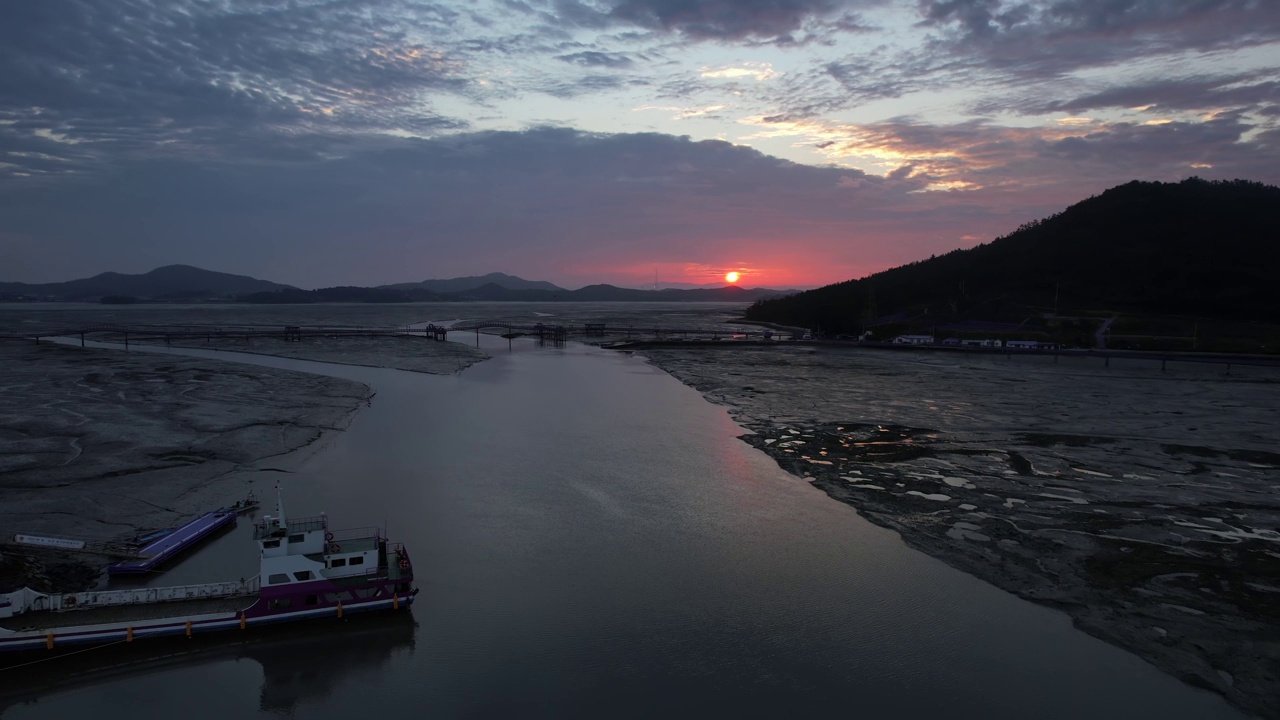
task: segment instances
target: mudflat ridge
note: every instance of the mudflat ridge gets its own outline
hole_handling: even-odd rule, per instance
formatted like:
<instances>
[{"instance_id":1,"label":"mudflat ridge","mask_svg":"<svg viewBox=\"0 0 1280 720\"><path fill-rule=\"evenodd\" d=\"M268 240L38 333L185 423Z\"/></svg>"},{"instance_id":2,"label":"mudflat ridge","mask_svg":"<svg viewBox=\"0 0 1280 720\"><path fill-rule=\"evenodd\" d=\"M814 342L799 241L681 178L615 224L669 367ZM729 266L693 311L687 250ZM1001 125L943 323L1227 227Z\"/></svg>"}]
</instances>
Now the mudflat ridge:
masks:
<instances>
[{"instance_id":1,"label":"mudflat ridge","mask_svg":"<svg viewBox=\"0 0 1280 720\"><path fill-rule=\"evenodd\" d=\"M209 341L194 339L171 343L172 347L240 352L319 362L389 368L432 374L452 374L489 357L476 348L457 342L439 341L419 336L398 335L365 337L336 335L332 336L308 336L295 342L287 341L281 337L237 336L214 337ZM151 344L164 344L152 340Z\"/></svg>"},{"instance_id":2,"label":"mudflat ridge","mask_svg":"<svg viewBox=\"0 0 1280 720\"><path fill-rule=\"evenodd\" d=\"M750 433L741 438L875 523L897 530L908 544L1005 590L1066 611L1080 629L1125 648L1192 684L1213 689L1241 708L1271 718L1280 713L1280 486L1280 371L1261 368L1223 374L1223 367L1180 365L1162 373L1158 362L1102 363L1026 356L1011 358L800 348L728 347L721 349L645 349L645 357L729 410Z\"/></svg>"}]
</instances>

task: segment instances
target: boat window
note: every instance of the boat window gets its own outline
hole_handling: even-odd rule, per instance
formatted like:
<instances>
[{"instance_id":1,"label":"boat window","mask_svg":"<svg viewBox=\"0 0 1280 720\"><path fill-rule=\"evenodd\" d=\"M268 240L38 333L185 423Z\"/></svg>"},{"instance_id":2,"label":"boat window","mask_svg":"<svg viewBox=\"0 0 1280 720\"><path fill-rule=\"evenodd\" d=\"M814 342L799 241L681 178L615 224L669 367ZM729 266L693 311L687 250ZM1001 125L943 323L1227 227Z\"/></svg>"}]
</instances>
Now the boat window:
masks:
<instances>
[{"instance_id":1,"label":"boat window","mask_svg":"<svg viewBox=\"0 0 1280 720\"><path fill-rule=\"evenodd\" d=\"M267 540L262 542L263 548L276 548L280 546L280 540Z\"/></svg>"},{"instance_id":2,"label":"boat window","mask_svg":"<svg viewBox=\"0 0 1280 720\"><path fill-rule=\"evenodd\" d=\"M281 584L290 582L288 575L283 573L278 573L269 575L268 582L270 584Z\"/></svg>"},{"instance_id":3,"label":"boat window","mask_svg":"<svg viewBox=\"0 0 1280 720\"><path fill-rule=\"evenodd\" d=\"M355 557L351 557L349 563L351 565L360 565L364 564L364 556L357 556Z\"/></svg>"},{"instance_id":4,"label":"boat window","mask_svg":"<svg viewBox=\"0 0 1280 720\"><path fill-rule=\"evenodd\" d=\"M360 588L355 590L357 596L361 598L368 598L373 597L377 594L378 588Z\"/></svg>"},{"instance_id":5,"label":"boat window","mask_svg":"<svg viewBox=\"0 0 1280 720\"><path fill-rule=\"evenodd\" d=\"M294 573L295 579L299 581L304 581L313 579L313 573L310 571L298 571Z\"/></svg>"},{"instance_id":6,"label":"boat window","mask_svg":"<svg viewBox=\"0 0 1280 720\"><path fill-rule=\"evenodd\" d=\"M346 558L339 558L330 560L330 567L341 567L346 566L347 562Z\"/></svg>"},{"instance_id":7,"label":"boat window","mask_svg":"<svg viewBox=\"0 0 1280 720\"><path fill-rule=\"evenodd\" d=\"M349 601L353 598L352 594L348 591L335 592L325 593L325 597L328 602Z\"/></svg>"},{"instance_id":8,"label":"boat window","mask_svg":"<svg viewBox=\"0 0 1280 720\"><path fill-rule=\"evenodd\" d=\"M305 599L305 605L319 605L319 595L308 595Z\"/></svg>"},{"instance_id":9,"label":"boat window","mask_svg":"<svg viewBox=\"0 0 1280 720\"><path fill-rule=\"evenodd\" d=\"M291 606L291 598L279 598L271 601L270 606L271 609L288 608Z\"/></svg>"},{"instance_id":10,"label":"boat window","mask_svg":"<svg viewBox=\"0 0 1280 720\"><path fill-rule=\"evenodd\" d=\"M300 534L293 534L289 535L288 540L291 543L298 543L303 542L305 538L304 534L298 533Z\"/></svg>"}]
</instances>

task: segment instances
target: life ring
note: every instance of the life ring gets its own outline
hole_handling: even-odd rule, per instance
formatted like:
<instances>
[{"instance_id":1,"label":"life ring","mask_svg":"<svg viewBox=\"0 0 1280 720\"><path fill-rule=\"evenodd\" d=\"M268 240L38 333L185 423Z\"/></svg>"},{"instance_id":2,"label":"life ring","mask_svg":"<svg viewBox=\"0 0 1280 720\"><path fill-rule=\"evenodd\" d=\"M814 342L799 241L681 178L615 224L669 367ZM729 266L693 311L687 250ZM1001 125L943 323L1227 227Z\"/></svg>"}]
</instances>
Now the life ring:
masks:
<instances>
[{"instance_id":1,"label":"life ring","mask_svg":"<svg viewBox=\"0 0 1280 720\"><path fill-rule=\"evenodd\" d=\"M408 571L410 566L408 560L402 558L399 562L399 568L403 571Z\"/></svg>"},{"instance_id":2,"label":"life ring","mask_svg":"<svg viewBox=\"0 0 1280 720\"><path fill-rule=\"evenodd\" d=\"M324 538L325 536L325 542L330 543L328 542L332 542L334 538L334 534L331 532L326 532Z\"/></svg>"},{"instance_id":3,"label":"life ring","mask_svg":"<svg viewBox=\"0 0 1280 720\"><path fill-rule=\"evenodd\" d=\"M341 551L340 545L336 543L331 543L329 547L329 553L337 553Z\"/></svg>"},{"instance_id":4,"label":"life ring","mask_svg":"<svg viewBox=\"0 0 1280 720\"><path fill-rule=\"evenodd\" d=\"M74 607L76 604L76 599L74 595L70 595L63 598L63 605L70 607Z\"/></svg>"}]
</instances>

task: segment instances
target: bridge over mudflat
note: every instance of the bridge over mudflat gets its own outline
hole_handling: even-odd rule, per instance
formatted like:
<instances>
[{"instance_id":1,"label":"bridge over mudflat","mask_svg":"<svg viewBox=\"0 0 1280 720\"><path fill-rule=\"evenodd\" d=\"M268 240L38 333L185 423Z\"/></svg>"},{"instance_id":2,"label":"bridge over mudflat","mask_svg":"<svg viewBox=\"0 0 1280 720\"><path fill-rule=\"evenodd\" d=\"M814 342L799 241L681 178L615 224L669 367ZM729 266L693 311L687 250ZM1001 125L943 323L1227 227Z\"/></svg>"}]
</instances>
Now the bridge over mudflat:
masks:
<instances>
[{"instance_id":1,"label":"bridge over mudflat","mask_svg":"<svg viewBox=\"0 0 1280 720\"><path fill-rule=\"evenodd\" d=\"M722 338L751 339L768 339L779 336L779 331L771 329L730 329L723 327L675 327L620 325L609 325L605 323L590 323L563 325L552 325L543 323L523 324L500 320L478 320L451 325L453 331L479 332L501 330L501 337L511 338L527 336L553 340L563 340L570 337L591 338L611 338L636 341L644 340L705 339L718 340Z\"/></svg>"},{"instance_id":2,"label":"bridge over mudflat","mask_svg":"<svg viewBox=\"0 0 1280 720\"><path fill-rule=\"evenodd\" d=\"M449 328L432 324L412 326L285 325L137 325L95 324L68 328L50 329L0 335L0 340L32 340L36 342L46 338L79 338L82 345L88 340L123 343L126 347L132 343L185 342L203 340L210 343L214 338L248 340L258 338L276 338L288 341L300 341L305 338L367 337L390 336L415 336L446 340Z\"/></svg>"},{"instance_id":3,"label":"bridge over mudflat","mask_svg":"<svg viewBox=\"0 0 1280 720\"><path fill-rule=\"evenodd\" d=\"M759 345L778 340L797 341L802 330L750 329L609 325L605 323L560 324L518 323L496 319L466 321L449 325L419 324L400 326L307 325L138 325L96 324L57 329L48 328L22 333L0 334L0 340L39 342L43 339L79 337L82 345L91 340L129 344L186 343L200 340L274 338L297 342L307 338L338 338L412 336L447 341L449 332L475 333L477 342L481 333L497 334L509 339L528 337L547 342L563 342L571 338L613 340L612 348L627 349L661 346L697 345L723 347ZM1088 357L1100 360L1109 367L1112 359L1160 361L1162 371L1170 361L1223 365L1229 375L1233 366L1280 367L1280 356L1184 352L1095 349L1037 349L977 348L821 339L800 341L804 345L831 349L844 348L878 349L906 352L940 352L1016 356ZM721 339L743 341L722 344Z\"/></svg>"},{"instance_id":4,"label":"bridge over mudflat","mask_svg":"<svg viewBox=\"0 0 1280 720\"><path fill-rule=\"evenodd\" d=\"M721 327L704 328L642 327L588 323L569 325L523 324L500 320L474 320L449 325L421 324L397 326L305 325L141 325L103 324L56 328L0 335L0 340L28 340L38 342L47 338L79 338L82 345L89 340L122 343L127 347L132 344L211 342L215 339L238 339L243 340L275 338L298 343L305 338L333 338L411 336L447 340L449 332L469 332L478 335L483 332L498 334L506 338L535 337L541 340L560 342L572 338L614 338L622 340L718 339L725 338L748 339L769 339L778 335L776 330L732 330Z\"/></svg>"}]
</instances>

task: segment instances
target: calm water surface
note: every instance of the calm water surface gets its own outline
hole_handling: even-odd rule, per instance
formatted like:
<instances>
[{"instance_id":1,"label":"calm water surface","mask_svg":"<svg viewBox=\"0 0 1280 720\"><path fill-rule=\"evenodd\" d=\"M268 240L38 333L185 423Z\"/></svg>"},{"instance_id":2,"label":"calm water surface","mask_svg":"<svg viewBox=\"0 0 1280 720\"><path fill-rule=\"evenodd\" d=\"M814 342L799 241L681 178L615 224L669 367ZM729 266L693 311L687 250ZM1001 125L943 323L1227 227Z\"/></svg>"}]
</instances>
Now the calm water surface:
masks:
<instances>
[{"instance_id":1,"label":"calm water surface","mask_svg":"<svg viewBox=\"0 0 1280 720\"><path fill-rule=\"evenodd\" d=\"M411 549L422 590L411 616L275 632L252 644L184 647L97 680L61 687L3 709L5 718L97 717L107 708L133 718L328 717L600 717L710 714L739 717L813 716L992 718L1239 718L1219 697L1182 684L1134 657L1073 630L1066 616L1016 599L908 548L891 532L875 527L735 438L742 432L725 412L642 360L577 345L555 348L485 339L495 358L449 377L243 356L245 362L301 369L367 382L377 393L371 405L295 474L263 473L258 488L281 478L290 515L328 513L335 527L383 524ZM193 582L256 574L256 555L245 523L154 583Z\"/></svg>"}]
</instances>

